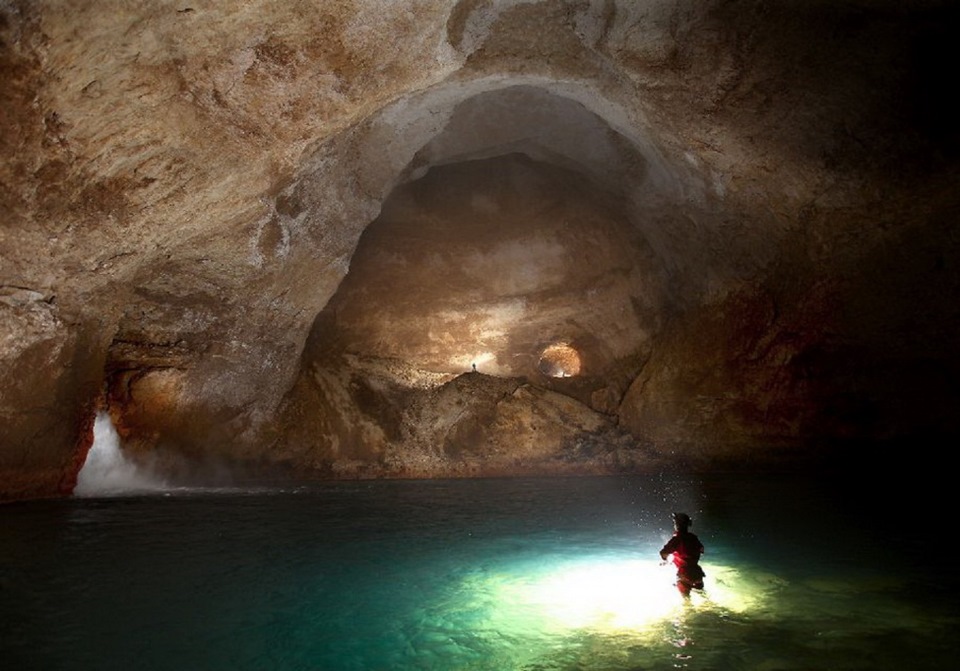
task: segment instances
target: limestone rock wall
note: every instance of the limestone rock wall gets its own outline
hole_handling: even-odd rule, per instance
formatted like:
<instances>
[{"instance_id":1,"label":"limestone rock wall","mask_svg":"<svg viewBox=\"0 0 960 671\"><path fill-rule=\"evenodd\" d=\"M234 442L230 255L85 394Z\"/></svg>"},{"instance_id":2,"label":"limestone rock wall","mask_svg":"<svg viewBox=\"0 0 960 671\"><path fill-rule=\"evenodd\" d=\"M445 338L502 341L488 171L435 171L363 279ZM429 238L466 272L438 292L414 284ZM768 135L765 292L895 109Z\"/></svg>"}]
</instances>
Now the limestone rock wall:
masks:
<instances>
[{"instance_id":1,"label":"limestone rock wall","mask_svg":"<svg viewBox=\"0 0 960 671\"><path fill-rule=\"evenodd\" d=\"M523 475L609 474L665 466L658 454L637 448L634 438L616 426L615 419L591 409L571 396L531 384L522 378L488 376L477 372L464 373L441 385L412 387L397 383L397 365L383 360L352 360L333 367L330 362L299 381L283 415L288 429L264 462L272 469L283 467L304 477L368 478L389 477L477 477Z\"/></svg>"},{"instance_id":2,"label":"limestone rock wall","mask_svg":"<svg viewBox=\"0 0 960 671\"><path fill-rule=\"evenodd\" d=\"M94 409L108 406L129 450L282 462L333 473L341 445L349 444L343 473L508 470L509 463L556 464L577 435L606 436L605 459L631 467L653 458L747 460L771 447L956 435L958 201L956 105L937 73L949 61L960 15L946 0L788 3L756 0L516 0L187 3L1 0L0 13L0 498L68 493L89 446ZM596 281L621 273L622 282L598 286L579 324L587 375L557 382L531 365L552 324L578 327L575 306L591 289L571 278L558 285L553 303L517 275L494 275L479 293L490 302L512 280L515 301L538 306L489 350L514 392L489 411L499 383L481 370L475 422L434 432L416 396L458 389L450 361L465 365L462 339L439 350L412 308L397 340L372 338L389 324L362 310L364 291L361 238L395 190L435 179L439 171L514 156L589 184L624 235L596 234L601 256L582 255ZM378 379L384 356L395 362L389 394L373 394L380 409L361 409L350 385ZM551 417L554 434L534 439L533 417ZM446 456L420 471L413 464L431 449ZM629 301L631 318L617 320L609 310ZM492 249L523 238L514 230L491 243ZM507 435L519 431L525 440L509 455ZM569 202L553 218L578 216ZM580 404L568 413L555 393ZM580 453L587 471L600 463Z\"/></svg>"}]
</instances>

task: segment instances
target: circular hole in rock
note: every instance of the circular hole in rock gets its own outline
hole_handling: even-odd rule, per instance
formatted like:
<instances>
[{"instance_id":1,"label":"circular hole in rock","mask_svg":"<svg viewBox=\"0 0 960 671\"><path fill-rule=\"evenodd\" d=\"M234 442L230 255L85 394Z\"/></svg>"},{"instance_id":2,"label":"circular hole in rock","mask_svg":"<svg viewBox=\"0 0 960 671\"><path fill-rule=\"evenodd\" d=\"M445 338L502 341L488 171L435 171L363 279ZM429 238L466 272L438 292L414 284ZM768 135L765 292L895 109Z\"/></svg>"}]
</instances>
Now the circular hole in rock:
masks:
<instances>
[{"instance_id":1,"label":"circular hole in rock","mask_svg":"<svg viewBox=\"0 0 960 671\"><path fill-rule=\"evenodd\" d=\"M538 368L542 374L555 378L572 377L578 375L581 369L580 355L576 349L566 343L554 343L543 350L538 364Z\"/></svg>"}]
</instances>

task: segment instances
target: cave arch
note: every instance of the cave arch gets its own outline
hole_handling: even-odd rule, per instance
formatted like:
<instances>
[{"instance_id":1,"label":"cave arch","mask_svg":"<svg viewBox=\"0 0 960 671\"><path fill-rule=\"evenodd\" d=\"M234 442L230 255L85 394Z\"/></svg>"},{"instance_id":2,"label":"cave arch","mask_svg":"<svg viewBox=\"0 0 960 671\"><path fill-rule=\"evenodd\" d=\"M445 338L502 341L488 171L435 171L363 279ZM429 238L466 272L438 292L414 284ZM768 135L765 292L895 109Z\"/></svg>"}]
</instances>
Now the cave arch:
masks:
<instances>
[{"instance_id":1,"label":"cave arch","mask_svg":"<svg viewBox=\"0 0 960 671\"><path fill-rule=\"evenodd\" d=\"M626 194L637 204L653 205L683 199L699 201L707 187L706 177L681 157L668 155L656 130L635 110L629 113L623 104L597 90L588 82L564 81L533 76L512 75L442 83L417 94L400 99L379 110L358 127L360 140L356 149L362 165L379 166L371 172L360 180L370 191L386 195L400 183L420 178L432 166L521 152L536 160L574 169L610 189ZM303 166L307 172L312 167L309 159Z\"/></svg>"},{"instance_id":2,"label":"cave arch","mask_svg":"<svg viewBox=\"0 0 960 671\"><path fill-rule=\"evenodd\" d=\"M415 179L431 167L516 153L521 153L536 161L570 169L612 190L622 191L626 183L638 185L650 178L656 162L605 120L580 102L538 86L518 84L481 92L466 98L455 106L445 126L418 151L404 173Z\"/></svg>"},{"instance_id":3,"label":"cave arch","mask_svg":"<svg viewBox=\"0 0 960 671\"><path fill-rule=\"evenodd\" d=\"M655 317L662 309L662 278L645 244L626 219L620 201L569 169L533 160L523 153L437 165L419 179L400 185L385 202L381 216L366 228L351 262L351 269L316 322L308 357L326 358L348 352L383 360L402 361L425 380L429 375L452 376L471 370L474 361L486 375L542 377L542 343L576 339L594 342L591 356L596 372L645 348L659 326ZM560 377L572 371L571 363Z\"/></svg>"},{"instance_id":4,"label":"cave arch","mask_svg":"<svg viewBox=\"0 0 960 671\"><path fill-rule=\"evenodd\" d=\"M621 106L584 84L517 75L444 83L386 106L353 131L352 150L359 156L357 182L364 197L376 196L380 211L365 226L351 255L348 274L321 313L312 332L307 359L324 349L357 351L399 360L413 351L424 370L447 376L468 370L480 358L486 373L539 376L539 343L566 336L572 325L581 338L591 336L586 320L606 322L596 337L609 343L597 368L644 348L660 325L657 317L666 298L665 264L647 240L644 210L676 201L692 182L684 166L663 157L644 124L628 117ZM397 286L425 301L421 287L436 281L425 275L412 287L404 276L387 278L399 255L411 269L431 262L384 251L385 237L398 236L410 248L415 237L425 244L450 234L435 225L437 217L457 222L456 203L442 193L457 193L470 212L470 224L459 221L461 244L440 254L445 259L472 246L487 250L473 255L476 268L485 267L487 277L473 276L473 294L490 289L482 298L469 297L468 261L445 262L449 270L434 269L443 280L460 298L429 315L401 317L406 298L378 302L372 295L388 296ZM578 217L589 221L591 209L601 213L593 234L581 229L579 243L554 244L541 237L536 244L516 238L493 253L504 208L523 208L523 189L542 189L543 203L553 203L560 220L566 215L559 203L561 189L579 198ZM595 267L578 271L587 283L574 279L574 261L563 261L568 277L538 285L515 270L523 263L503 264L492 259L540 250L545 255L530 264L530 275L545 270L549 255L572 257L592 247L607 247L607 260L586 254ZM600 298L580 316L570 314L523 324L526 293L561 295L563 282ZM415 200L444 212L421 219L416 231L402 232L402 221L420 218L409 201L398 208L391 200L402 191L399 201ZM362 294L376 316L376 323L356 310L345 296ZM460 306L475 299L484 318L466 318ZM510 196L511 185L483 172L483 166L517 181ZM623 276L623 282L600 279L610 268ZM471 196L464 187L465 180L483 185ZM408 326L413 322L426 325L420 330ZM604 312L603 300L615 308ZM577 303L589 303L586 293ZM362 288L365 275L372 284ZM395 326L383 329L384 319Z\"/></svg>"}]
</instances>

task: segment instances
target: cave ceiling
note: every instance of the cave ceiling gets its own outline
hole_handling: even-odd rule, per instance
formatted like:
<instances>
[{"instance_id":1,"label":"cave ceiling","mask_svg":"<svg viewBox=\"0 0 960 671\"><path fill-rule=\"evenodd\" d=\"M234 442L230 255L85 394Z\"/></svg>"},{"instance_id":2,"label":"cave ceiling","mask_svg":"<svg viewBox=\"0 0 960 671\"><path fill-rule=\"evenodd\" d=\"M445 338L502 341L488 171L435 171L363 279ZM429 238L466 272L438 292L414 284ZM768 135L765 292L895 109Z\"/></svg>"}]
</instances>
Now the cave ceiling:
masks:
<instances>
[{"instance_id":1,"label":"cave ceiling","mask_svg":"<svg viewBox=\"0 0 960 671\"><path fill-rule=\"evenodd\" d=\"M447 476L528 473L623 472L669 464L755 463L822 448L956 434L958 290L956 102L936 72L950 60L960 15L950 2L798 2L658 0L333 2L119 3L9 0L0 4L0 317L0 472L3 498L69 493L91 442L94 414L108 411L130 453L228 461L336 477Z\"/></svg>"}]
</instances>

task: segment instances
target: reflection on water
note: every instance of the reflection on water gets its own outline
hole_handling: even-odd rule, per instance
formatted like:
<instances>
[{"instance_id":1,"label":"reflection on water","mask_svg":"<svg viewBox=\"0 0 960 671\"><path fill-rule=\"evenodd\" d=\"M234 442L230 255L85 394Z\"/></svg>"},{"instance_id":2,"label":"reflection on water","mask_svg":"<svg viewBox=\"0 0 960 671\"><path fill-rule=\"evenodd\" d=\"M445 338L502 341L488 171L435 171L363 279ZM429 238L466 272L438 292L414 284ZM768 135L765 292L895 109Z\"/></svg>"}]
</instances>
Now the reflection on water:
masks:
<instances>
[{"instance_id":1,"label":"reflection on water","mask_svg":"<svg viewBox=\"0 0 960 671\"><path fill-rule=\"evenodd\" d=\"M949 668L957 610L944 573L918 559L909 532L845 506L843 493L821 484L783 478L683 478L655 477L346 483L251 491L181 491L162 497L93 498L18 504L0 507L0 657L19 669L491 669L868 669ZM673 587L674 569L660 565L657 551L671 532L671 511L687 510L705 546L706 589L685 601Z\"/></svg>"}]
</instances>

